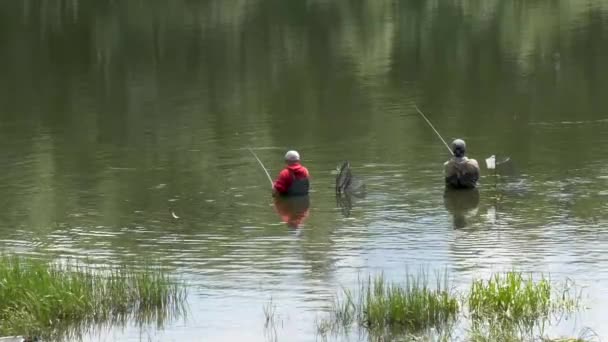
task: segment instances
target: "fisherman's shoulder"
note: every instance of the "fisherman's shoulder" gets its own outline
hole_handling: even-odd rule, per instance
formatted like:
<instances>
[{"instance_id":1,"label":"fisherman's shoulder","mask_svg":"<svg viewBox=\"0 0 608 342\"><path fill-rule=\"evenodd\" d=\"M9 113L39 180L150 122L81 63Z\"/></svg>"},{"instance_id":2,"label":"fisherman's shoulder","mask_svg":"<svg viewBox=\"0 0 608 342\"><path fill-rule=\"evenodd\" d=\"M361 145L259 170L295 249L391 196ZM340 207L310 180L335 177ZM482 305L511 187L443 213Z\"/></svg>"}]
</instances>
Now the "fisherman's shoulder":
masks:
<instances>
[{"instance_id":1,"label":"fisherman's shoulder","mask_svg":"<svg viewBox=\"0 0 608 342\"><path fill-rule=\"evenodd\" d=\"M289 177L291 173L290 168L288 167L286 167L282 169L279 174L279 177Z\"/></svg>"},{"instance_id":2,"label":"fisherman's shoulder","mask_svg":"<svg viewBox=\"0 0 608 342\"><path fill-rule=\"evenodd\" d=\"M479 165L476 159L471 159L473 158L469 159L468 158L467 163L469 163L471 165L476 166L474 167L479 168Z\"/></svg>"}]
</instances>

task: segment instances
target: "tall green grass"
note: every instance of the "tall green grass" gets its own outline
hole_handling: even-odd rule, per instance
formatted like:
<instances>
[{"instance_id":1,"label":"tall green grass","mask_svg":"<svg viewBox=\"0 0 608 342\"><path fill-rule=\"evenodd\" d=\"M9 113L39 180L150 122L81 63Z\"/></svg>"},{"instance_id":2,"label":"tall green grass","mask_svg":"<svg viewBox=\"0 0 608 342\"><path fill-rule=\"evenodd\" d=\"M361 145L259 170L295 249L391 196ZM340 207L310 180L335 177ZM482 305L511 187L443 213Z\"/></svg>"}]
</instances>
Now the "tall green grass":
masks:
<instances>
[{"instance_id":1,"label":"tall green grass","mask_svg":"<svg viewBox=\"0 0 608 342\"><path fill-rule=\"evenodd\" d=\"M370 277L365 281L360 281L358 293L354 294L347 290L343 290L342 296L336 299L333 303L331 319L317 324L319 329L326 331L331 327L347 327L355 323L372 331L401 331L413 333L445 324L454 319L459 311L459 302L449 291L447 287L447 277L444 284L439 276L436 287L432 288L428 285L427 276L423 273L416 276L408 275L404 284L390 283L385 280L383 276Z\"/></svg>"},{"instance_id":2,"label":"tall green grass","mask_svg":"<svg viewBox=\"0 0 608 342\"><path fill-rule=\"evenodd\" d=\"M437 285L430 287L425 273L421 272L415 275L408 275L404 283L388 283L383 276L369 277L363 281L359 280L359 286L355 292L344 288L332 303L328 318L316 322L318 334L322 336L329 334L347 333L354 327L364 328L371 336L391 339L400 338L416 339L429 333L446 340L451 338L452 328L465 320L469 320L470 331L468 335L469 341L506 341L537 340L543 336L544 325L554 317L574 311L580 307L581 292L577 293L575 288L569 280L563 288L556 288L549 279L541 275L536 280L519 272L510 272L494 274L487 280L474 280L468 293L456 294L449 290L447 274L437 276Z\"/></svg>"},{"instance_id":3,"label":"tall green grass","mask_svg":"<svg viewBox=\"0 0 608 342\"><path fill-rule=\"evenodd\" d=\"M504 274L496 274L487 280L475 280L472 284L469 296L469 310L474 320L489 319L501 321L514 321L532 323L547 317L552 309L552 287L548 280L542 276L538 281L534 281L531 276L525 277L520 272L508 272Z\"/></svg>"},{"instance_id":4,"label":"tall green grass","mask_svg":"<svg viewBox=\"0 0 608 342\"><path fill-rule=\"evenodd\" d=\"M423 273L420 277L408 276L404 285L387 283L382 276L374 278L369 278L367 284L363 284L364 300L361 309L361 320L368 328L379 328L386 327L399 328L409 331L419 331L445 323L456 316L459 310L458 300L450 295L447 289L438 282L437 288L431 289L428 285L426 277Z\"/></svg>"},{"instance_id":5,"label":"tall green grass","mask_svg":"<svg viewBox=\"0 0 608 342\"><path fill-rule=\"evenodd\" d=\"M74 263L62 266L54 263L9 256L0 256L0 335L20 335L46 337L78 332L79 328L86 329L92 325L122 323L129 319L141 324L155 323L160 326L168 319L183 315L185 311L186 292L184 287L170 280L168 276L158 269L135 270L125 267L93 270Z\"/></svg>"},{"instance_id":6,"label":"tall green grass","mask_svg":"<svg viewBox=\"0 0 608 342\"><path fill-rule=\"evenodd\" d=\"M470 315L472 331L471 336L471 341L492 341L497 340L506 341L539 340L535 337L541 336L545 324L550 321L552 315L563 315L577 309L580 304L580 294L567 282L562 290L558 291L547 277L540 275L536 280L530 275L525 275L520 272L510 272L493 274L488 280L476 280L472 283L468 297L468 307Z\"/></svg>"},{"instance_id":7,"label":"tall green grass","mask_svg":"<svg viewBox=\"0 0 608 342\"><path fill-rule=\"evenodd\" d=\"M577 293L569 281L560 289L555 289L551 282L542 274L536 281L531 275L526 276L520 272L495 273L489 280L476 280L472 283L468 297L468 308L473 320L497 321L509 323L532 324L545 320L553 313L564 313L574 311L579 307L581 292Z\"/></svg>"}]
</instances>

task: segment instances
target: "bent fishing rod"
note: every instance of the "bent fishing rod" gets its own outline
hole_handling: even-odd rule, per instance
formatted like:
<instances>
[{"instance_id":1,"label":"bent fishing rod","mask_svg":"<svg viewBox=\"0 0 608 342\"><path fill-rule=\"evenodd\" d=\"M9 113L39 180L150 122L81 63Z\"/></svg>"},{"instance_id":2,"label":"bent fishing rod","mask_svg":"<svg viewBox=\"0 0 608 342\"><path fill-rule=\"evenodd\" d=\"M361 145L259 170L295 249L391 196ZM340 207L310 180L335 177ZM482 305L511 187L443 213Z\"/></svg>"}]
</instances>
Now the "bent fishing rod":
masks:
<instances>
[{"instance_id":1,"label":"bent fishing rod","mask_svg":"<svg viewBox=\"0 0 608 342\"><path fill-rule=\"evenodd\" d=\"M262 162L254 152L251 148L247 148L257 161L264 171L270 183L271 187L271 189L274 185L274 184L271 177L269 173Z\"/></svg>"},{"instance_id":2,"label":"bent fishing rod","mask_svg":"<svg viewBox=\"0 0 608 342\"><path fill-rule=\"evenodd\" d=\"M431 128L441 140L445 146L448 150L451 156L452 155L453 157L453 152L447 143L440 134L435 128L422 111L418 108L416 104L414 104L414 107L416 110L422 117Z\"/></svg>"}]
</instances>

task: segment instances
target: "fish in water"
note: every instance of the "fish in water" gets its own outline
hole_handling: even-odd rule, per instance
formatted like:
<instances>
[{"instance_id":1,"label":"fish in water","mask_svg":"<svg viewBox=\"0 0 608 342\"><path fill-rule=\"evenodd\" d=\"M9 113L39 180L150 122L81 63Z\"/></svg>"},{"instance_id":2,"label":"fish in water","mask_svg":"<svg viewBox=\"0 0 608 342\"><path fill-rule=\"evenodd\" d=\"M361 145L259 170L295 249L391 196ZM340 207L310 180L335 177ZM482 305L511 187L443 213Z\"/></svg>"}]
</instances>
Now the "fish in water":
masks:
<instances>
[{"instance_id":1,"label":"fish in water","mask_svg":"<svg viewBox=\"0 0 608 342\"><path fill-rule=\"evenodd\" d=\"M357 178L352 175L351 166L349 161L344 161L341 166L337 168L339 172L336 177L335 190L337 196L344 194L359 196L365 194L365 184L361 180Z\"/></svg>"}]
</instances>

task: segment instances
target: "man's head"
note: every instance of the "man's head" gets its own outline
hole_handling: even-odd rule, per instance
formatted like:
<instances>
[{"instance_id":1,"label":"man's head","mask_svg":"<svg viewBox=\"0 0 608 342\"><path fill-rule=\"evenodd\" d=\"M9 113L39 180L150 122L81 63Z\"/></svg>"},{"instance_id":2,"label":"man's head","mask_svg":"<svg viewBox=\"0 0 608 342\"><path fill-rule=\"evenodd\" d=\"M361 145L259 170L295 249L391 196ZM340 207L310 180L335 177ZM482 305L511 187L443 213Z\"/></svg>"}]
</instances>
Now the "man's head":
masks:
<instances>
[{"instance_id":1,"label":"man's head","mask_svg":"<svg viewBox=\"0 0 608 342\"><path fill-rule=\"evenodd\" d=\"M286 163L289 164L295 164L299 162L300 162L300 156L298 152L294 150L291 150L286 153L284 158Z\"/></svg>"},{"instance_id":2,"label":"man's head","mask_svg":"<svg viewBox=\"0 0 608 342\"><path fill-rule=\"evenodd\" d=\"M453 141L451 145L451 149L455 157L464 157L466 150L466 144L464 140L460 139L457 139Z\"/></svg>"}]
</instances>

